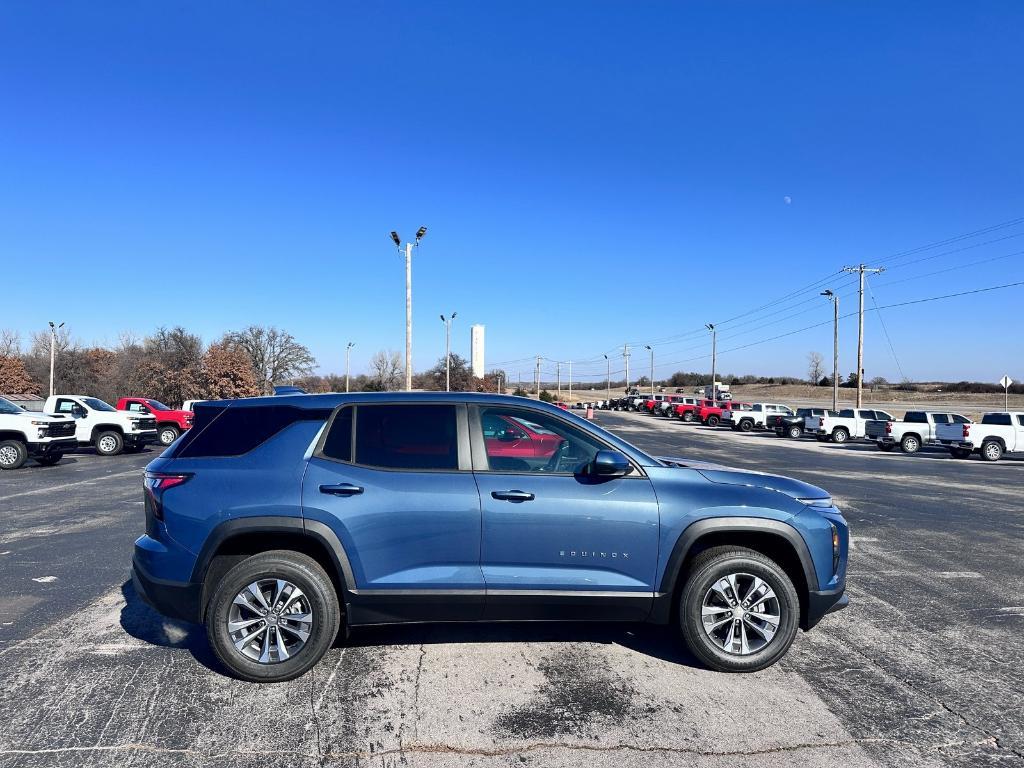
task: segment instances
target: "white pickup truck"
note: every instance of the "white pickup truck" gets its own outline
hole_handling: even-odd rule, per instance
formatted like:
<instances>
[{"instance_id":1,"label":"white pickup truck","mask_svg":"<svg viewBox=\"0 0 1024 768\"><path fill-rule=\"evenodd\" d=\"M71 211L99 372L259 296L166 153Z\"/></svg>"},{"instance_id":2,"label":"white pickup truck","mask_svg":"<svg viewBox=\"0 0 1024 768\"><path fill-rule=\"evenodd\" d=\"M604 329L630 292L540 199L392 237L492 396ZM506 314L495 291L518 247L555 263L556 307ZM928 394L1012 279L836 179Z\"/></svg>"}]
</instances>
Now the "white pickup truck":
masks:
<instances>
[{"instance_id":1,"label":"white pickup truck","mask_svg":"<svg viewBox=\"0 0 1024 768\"><path fill-rule=\"evenodd\" d=\"M18 469L31 457L41 464L47 466L58 463L65 452L77 448L74 421L66 419L28 411L0 396L0 470Z\"/></svg>"},{"instance_id":2,"label":"white pickup truck","mask_svg":"<svg viewBox=\"0 0 1024 768\"><path fill-rule=\"evenodd\" d=\"M866 424L871 421L894 421L894 417L885 411L868 409L844 409L839 411L827 411L825 416L809 416L805 418L804 432L822 441L830 440L835 443L846 443L850 438L866 438Z\"/></svg>"},{"instance_id":3,"label":"white pickup truck","mask_svg":"<svg viewBox=\"0 0 1024 768\"><path fill-rule=\"evenodd\" d=\"M105 456L114 456L125 450L138 451L146 445L157 441L156 419L152 416L117 410L106 402L93 397L78 395L55 395L47 398L43 409L46 414L65 416L74 419L76 426L75 436L79 446L94 446L98 453Z\"/></svg>"},{"instance_id":4,"label":"white pickup truck","mask_svg":"<svg viewBox=\"0 0 1024 768\"><path fill-rule=\"evenodd\" d=\"M748 406L724 410L721 425L730 427L734 430L748 432L754 429L765 429L767 418L777 415L792 416L794 411L785 405L768 403L754 403Z\"/></svg>"},{"instance_id":5,"label":"white pickup truck","mask_svg":"<svg viewBox=\"0 0 1024 768\"><path fill-rule=\"evenodd\" d=\"M901 421L872 421L867 424L866 430L868 439L875 441L880 450L890 451L898 445L905 454L916 453L923 445L937 442L937 427L949 424L969 424L970 420L959 414L947 412L907 411Z\"/></svg>"},{"instance_id":6,"label":"white pickup truck","mask_svg":"<svg viewBox=\"0 0 1024 768\"><path fill-rule=\"evenodd\" d=\"M937 439L947 447L954 458L965 459L976 451L984 461L998 461L1005 453L1024 452L1024 412L994 412L984 414L980 423L973 423L940 425L937 429Z\"/></svg>"}]
</instances>

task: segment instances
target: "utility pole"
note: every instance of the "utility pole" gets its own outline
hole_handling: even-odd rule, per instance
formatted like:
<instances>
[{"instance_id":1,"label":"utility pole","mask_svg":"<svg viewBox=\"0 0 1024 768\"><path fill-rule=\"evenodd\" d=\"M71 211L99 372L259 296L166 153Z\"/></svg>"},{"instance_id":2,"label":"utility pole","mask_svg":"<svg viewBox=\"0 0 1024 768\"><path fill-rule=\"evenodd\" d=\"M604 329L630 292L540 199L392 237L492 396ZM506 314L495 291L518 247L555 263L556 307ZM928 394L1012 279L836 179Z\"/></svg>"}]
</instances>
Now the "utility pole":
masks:
<instances>
[{"instance_id":1,"label":"utility pole","mask_svg":"<svg viewBox=\"0 0 1024 768\"><path fill-rule=\"evenodd\" d=\"M49 321L50 335L50 364L49 387L49 394L52 398L54 394L54 379L55 357L55 342L56 330L64 326L64 321L56 326L53 321Z\"/></svg>"},{"instance_id":2,"label":"utility pole","mask_svg":"<svg viewBox=\"0 0 1024 768\"><path fill-rule=\"evenodd\" d=\"M412 276L411 267L413 246L418 246L426 232L426 227L421 226L416 234L414 243L406 243L404 249L406 280L406 349L405 372L405 391L411 391L412 387ZM401 253L402 249L401 240L396 231L392 231L390 235L392 240Z\"/></svg>"},{"instance_id":3,"label":"utility pole","mask_svg":"<svg viewBox=\"0 0 1024 768\"><path fill-rule=\"evenodd\" d=\"M571 359L568 363L568 397L567 399L571 400L572 396L572 362Z\"/></svg>"},{"instance_id":4,"label":"utility pole","mask_svg":"<svg viewBox=\"0 0 1024 768\"><path fill-rule=\"evenodd\" d=\"M712 393L711 400L717 400L718 392L716 382L716 330L714 324L706 324L706 328L711 332L712 338L712 361L711 376L712 380L711 385Z\"/></svg>"},{"instance_id":5,"label":"utility pole","mask_svg":"<svg viewBox=\"0 0 1024 768\"><path fill-rule=\"evenodd\" d=\"M535 379L535 392L539 399L540 389L540 376L541 356L538 355L536 358Z\"/></svg>"},{"instance_id":6,"label":"utility pole","mask_svg":"<svg viewBox=\"0 0 1024 768\"><path fill-rule=\"evenodd\" d=\"M844 267L843 272L859 274L859 304L858 337L857 369L856 373L857 384L856 408L862 408L863 370L864 322L864 289L865 273L873 273L877 274L883 272L885 268L870 268L862 263L854 267Z\"/></svg>"},{"instance_id":7,"label":"utility pole","mask_svg":"<svg viewBox=\"0 0 1024 768\"><path fill-rule=\"evenodd\" d=\"M351 348L356 344L353 342L348 342L346 349L345 378L345 389L346 393L349 392L350 362L350 354Z\"/></svg>"},{"instance_id":8,"label":"utility pole","mask_svg":"<svg viewBox=\"0 0 1024 768\"><path fill-rule=\"evenodd\" d=\"M653 401L655 388L654 379L654 351L651 345L645 345L645 349L650 350L650 375L651 395Z\"/></svg>"},{"instance_id":9,"label":"utility pole","mask_svg":"<svg viewBox=\"0 0 1024 768\"><path fill-rule=\"evenodd\" d=\"M451 325L457 314L455 311L447 319L442 313L439 318L446 324L446 352L445 357L446 379L446 392L450 392L450 341Z\"/></svg>"},{"instance_id":10,"label":"utility pole","mask_svg":"<svg viewBox=\"0 0 1024 768\"><path fill-rule=\"evenodd\" d=\"M625 365L625 388L627 393L629 390L629 384L630 376L629 363L630 353L628 344L624 344L624 349L623 354Z\"/></svg>"},{"instance_id":11,"label":"utility pole","mask_svg":"<svg viewBox=\"0 0 1024 768\"><path fill-rule=\"evenodd\" d=\"M522 374L520 369L518 372L518 391L522 393Z\"/></svg>"},{"instance_id":12,"label":"utility pole","mask_svg":"<svg viewBox=\"0 0 1024 768\"><path fill-rule=\"evenodd\" d=\"M557 399L561 402L561 362L556 362L556 379Z\"/></svg>"},{"instance_id":13,"label":"utility pole","mask_svg":"<svg viewBox=\"0 0 1024 768\"><path fill-rule=\"evenodd\" d=\"M610 360L608 355L604 353L604 357L606 361L606 369L607 367L606 376L606 396L609 401L611 400L610 393Z\"/></svg>"},{"instance_id":14,"label":"utility pole","mask_svg":"<svg viewBox=\"0 0 1024 768\"><path fill-rule=\"evenodd\" d=\"M839 357L838 334L839 304L839 296L829 289L820 293L829 299L834 304L834 346L833 387L833 411L838 410L838 378L839 366L838 361Z\"/></svg>"}]
</instances>

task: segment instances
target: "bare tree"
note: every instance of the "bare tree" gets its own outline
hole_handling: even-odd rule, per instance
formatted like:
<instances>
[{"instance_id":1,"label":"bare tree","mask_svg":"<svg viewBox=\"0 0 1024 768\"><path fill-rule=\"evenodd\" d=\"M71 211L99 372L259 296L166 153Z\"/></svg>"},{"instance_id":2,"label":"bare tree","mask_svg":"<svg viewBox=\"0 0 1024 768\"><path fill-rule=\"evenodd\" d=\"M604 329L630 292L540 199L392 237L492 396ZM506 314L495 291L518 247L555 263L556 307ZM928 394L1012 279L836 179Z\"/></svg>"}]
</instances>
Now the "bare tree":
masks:
<instances>
[{"instance_id":1,"label":"bare tree","mask_svg":"<svg viewBox=\"0 0 1024 768\"><path fill-rule=\"evenodd\" d=\"M4 357L11 358L19 356L21 351L20 335L16 330L8 329L0 329L0 357Z\"/></svg>"},{"instance_id":2,"label":"bare tree","mask_svg":"<svg viewBox=\"0 0 1024 768\"><path fill-rule=\"evenodd\" d=\"M370 361L371 372L371 386L377 391L393 391L399 389L403 378L403 364L399 352L379 350Z\"/></svg>"},{"instance_id":3,"label":"bare tree","mask_svg":"<svg viewBox=\"0 0 1024 768\"><path fill-rule=\"evenodd\" d=\"M808 378L811 384L816 386L820 383L824 375L823 357L820 353L813 351L808 354Z\"/></svg>"},{"instance_id":4,"label":"bare tree","mask_svg":"<svg viewBox=\"0 0 1024 768\"><path fill-rule=\"evenodd\" d=\"M311 374L316 362L308 348L297 342L291 334L275 327L251 326L242 331L230 333L225 336L224 343L229 346L243 351L248 355L262 390L266 394L271 394L275 383Z\"/></svg>"}]
</instances>

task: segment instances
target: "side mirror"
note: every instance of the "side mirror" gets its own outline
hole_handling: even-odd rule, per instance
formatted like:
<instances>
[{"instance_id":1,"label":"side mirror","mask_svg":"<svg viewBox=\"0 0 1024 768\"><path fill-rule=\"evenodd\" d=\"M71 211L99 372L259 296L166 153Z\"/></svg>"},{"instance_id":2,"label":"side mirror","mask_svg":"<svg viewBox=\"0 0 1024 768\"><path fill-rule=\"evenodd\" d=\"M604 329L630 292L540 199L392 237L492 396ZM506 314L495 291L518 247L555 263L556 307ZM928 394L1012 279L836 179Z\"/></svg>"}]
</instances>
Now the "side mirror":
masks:
<instances>
[{"instance_id":1,"label":"side mirror","mask_svg":"<svg viewBox=\"0 0 1024 768\"><path fill-rule=\"evenodd\" d=\"M604 478L623 477L632 471L632 466L626 456L618 451L610 450L599 450L588 468L587 474Z\"/></svg>"},{"instance_id":2,"label":"side mirror","mask_svg":"<svg viewBox=\"0 0 1024 768\"><path fill-rule=\"evenodd\" d=\"M87 413L85 409L81 406L77 406L73 408L72 413L73 418L80 418L85 417Z\"/></svg>"}]
</instances>

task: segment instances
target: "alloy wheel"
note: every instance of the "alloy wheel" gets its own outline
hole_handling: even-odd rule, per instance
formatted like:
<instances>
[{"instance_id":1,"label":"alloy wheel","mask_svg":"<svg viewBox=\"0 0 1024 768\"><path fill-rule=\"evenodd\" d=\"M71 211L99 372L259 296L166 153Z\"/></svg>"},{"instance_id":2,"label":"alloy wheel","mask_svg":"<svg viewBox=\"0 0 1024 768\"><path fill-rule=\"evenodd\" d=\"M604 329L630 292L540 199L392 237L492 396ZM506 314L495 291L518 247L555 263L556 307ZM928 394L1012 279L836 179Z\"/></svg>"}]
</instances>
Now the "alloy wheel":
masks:
<instances>
[{"instance_id":1,"label":"alloy wheel","mask_svg":"<svg viewBox=\"0 0 1024 768\"><path fill-rule=\"evenodd\" d=\"M781 622L781 607L777 596L765 580L748 573L734 573L717 580L708 590L702 602L702 625L707 635L717 647L730 654L744 656L759 652L773 640Z\"/></svg>"},{"instance_id":2,"label":"alloy wheel","mask_svg":"<svg viewBox=\"0 0 1024 768\"><path fill-rule=\"evenodd\" d=\"M13 466L18 461L19 455L17 450L12 445L5 445L0 448L0 466Z\"/></svg>"},{"instance_id":3,"label":"alloy wheel","mask_svg":"<svg viewBox=\"0 0 1024 768\"><path fill-rule=\"evenodd\" d=\"M313 612L308 598L297 586L288 581L274 578L266 578L251 583L236 595L228 612L227 627L229 636L236 650L247 658L262 664L272 664L287 660L302 650L310 636L313 625Z\"/></svg>"}]
</instances>

